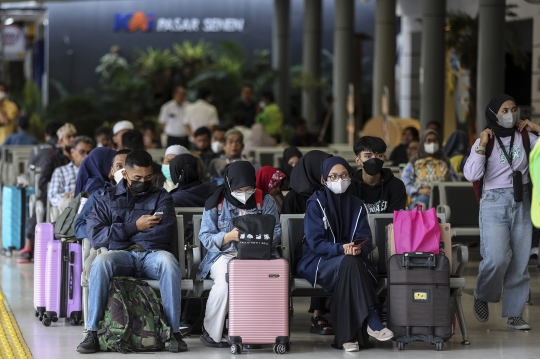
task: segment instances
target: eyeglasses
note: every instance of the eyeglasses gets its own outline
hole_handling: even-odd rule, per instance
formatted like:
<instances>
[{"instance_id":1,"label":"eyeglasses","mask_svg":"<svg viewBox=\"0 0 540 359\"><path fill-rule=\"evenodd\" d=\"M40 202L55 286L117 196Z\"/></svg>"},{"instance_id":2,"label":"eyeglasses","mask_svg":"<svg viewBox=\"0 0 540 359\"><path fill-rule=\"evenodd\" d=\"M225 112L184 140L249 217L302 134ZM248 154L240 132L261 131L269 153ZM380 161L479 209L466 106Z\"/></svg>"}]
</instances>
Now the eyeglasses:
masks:
<instances>
[{"instance_id":1,"label":"eyeglasses","mask_svg":"<svg viewBox=\"0 0 540 359\"><path fill-rule=\"evenodd\" d=\"M254 192L255 194L255 189L250 189L245 191L241 190L234 190L233 193L238 194L247 193L245 194L252 195Z\"/></svg>"},{"instance_id":2,"label":"eyeglasses","mask_svg":"<svg viewBox=\"0 0 540 359\"><path fill-rule=\"evenodd\" d=\"M351 180L350 179L350 174L347 172L340 175L334 174L330 174L327 178L332 182L336 182L340 178L345 181Z\"/></svg>"}]
</instances>

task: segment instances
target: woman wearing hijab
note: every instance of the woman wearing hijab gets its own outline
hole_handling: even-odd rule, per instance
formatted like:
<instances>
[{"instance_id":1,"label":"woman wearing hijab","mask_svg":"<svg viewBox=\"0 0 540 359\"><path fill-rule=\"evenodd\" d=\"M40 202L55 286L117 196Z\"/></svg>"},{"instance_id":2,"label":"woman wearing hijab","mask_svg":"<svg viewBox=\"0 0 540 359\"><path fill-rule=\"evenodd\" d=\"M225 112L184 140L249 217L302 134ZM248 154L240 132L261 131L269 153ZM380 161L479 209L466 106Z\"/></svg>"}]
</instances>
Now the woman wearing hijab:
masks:
<instances>
[{"instance_id":1,"label":"woman wearing hijab","mask_svg":"<svg viewBox=\"0 0 540 359\"><path fill-rule=\"evenodd\" d=\"M526 144L532 149L539 138L530 131L540 132L540 126L528 120L518 122L516 100L505 94L495 96L486 107L485 115L488 126L474 143L473 148L464 168L464 174L468 181L480 181L481 200L479 218L482 261L480 263L474 298L473 312L480 322L487 322L489 318L488 303L498 303L503 293L502 317L507 317L507 327L520 330L530 330L530 325L521 317L531 288L528 267L532 236L532 226L530 214L530 180Z\"/></svg>"},{"instance_id":2,"label":"woman wearing hijab","mask_svg":"<svg viewBox=\"0 0 540 359\"><path fill-rule=\"evenodd\" d=\"M257 194L255 172L253 167L248 161L238 161L229 165L224 171L224 184L218 186L212 196L208 198L205 204L199 238L208 252L199 266L197 274L197 280L203 280L209 275L214 282L208 298L203 326L203 333L200 339L203 344L210 347L221 348L229 347L222 333L228 308L228 284L226 280L228 262L237 255L238 230L233 226L233 219L244 215L257 213ZM269 214L274 216L276 220L274 230L272 255L278 257L275 247L281 242L281 230L278 211L274 199L270 195L262 193L259 197L263 197L262 214Z\"/></svg>"},{"instance_id":3,"label":"woman wearing hijab","mask_svg":"<svg viewBox=\"0 0 540 359\"><path fill-rule=\"evenodd\" d=\"M303 214L306 210L306 202L313 193L322 187L320 180L322 162L333 155L319 150L308 151L303 157L301 157L291 171L289 190L284 199L281 214Z\"/></svg>"},{"instance_id":4,"label":"woman wearing hijab","mask_svg":"<svg viewBox=\"0 0 540 359\"><path fill-rule=\"evenodd\" d=\"M461 164L463 160L464 156L468 154L469 142L469 137L467 133L460 130L456 130L451 134L446 143L443 149L446 155L449 159L453 167L456 172L461 172Z\"/></svg>"},{"instance_id":5,"label":"woman wearing hijab","mask_svg":"<svg viewBox=\"0 0 540 359\"><path fill-rule=\"evenodd\" d=\"M319 150L314 150L308 152L298 160L291 172L289 188L291 189L284 198L282 207L281 214L304 214L306 211L306 204L309 198L318 190L323 187L321 180L321 170L323 162L333 155ZM308 312L313 314L311 318L311 322L310 333L321 335L334 335L332 325L324 316L327 311L325 297L312 297L310 307Z\"/></svg>"},{"instance_id":6,"label":"woman wearing hijab","mask_svg":"<svg viewBox=\"0 0 540 359\"><path fill-rule=\"evenodd\" d=\"M266 192L272 196L276 202L278 212L281 212L283 201L283 195L281 191L286 175L281 171L271 166L264 166L256 173L256 187L264 192Z\"/></svg>"},{"instance_id":7,"label":"woman wearing hijab","mask_svg":"<svg viewBox=\"0 0 540 359\"><path fill-rule=\"evenodd\" d=\"M203 207L207 198L213 193L216 188L216 184L206 181L201 181L197 170L198 162L196 158L190 154L180 154L172 159L169 166L172 183L174 184L174 189L170 191L175 207Z\"/></svg>"},{"instance_id":8,"label":"woman wearing hijab","mask_svg":"<svg viewBox=\"0 0 540 359\"><path fill-rule=\"evenodd\" d=\"M104 147L100 147L93 150L81 164L77 175L75 193L75 197L81 192L89 192L90 194L105 186L105 183L111 182L109 177L111 169L111 164L117 152L113 150Z\"/></svg>"},{"instance_id":9,"label":"woman wearing hijab","mask_svg":"<svg viewBox=\"0 0 540 359\"><path fill-rule=\"evenodd\" d=\"M304 221L305 239L303 246L303 255L297 267L298 274L313 284L318 284L326 290L333 292L330 306L335 335L333 348L349 351L358 351L360 347L369 348L368 334L381 341L385 341L393 338L393 333L384 327L375 309L378 302L374 287L376 283L376 272L368 257L371 250L372 242L367 213L361 200L352 195L349 189L353 170L344 158L335 156L323 161L321 182L325 185L309 198Z\"/></svg>"},{"instance_id":10,"label":"woman wearing hijab","mask_svg":"<svg viewBox=\"0 0 540 359\"><path fill-rule=\"evenodd\" d=\"M287 176L283 183L283 188L289 189L290 183L290 179L292 170L298 161L302 156L302 152L296 147L292 146L286 148L283 153L281 160L281 169L283 173Z\"/></svg>"},{"instance_id":11,"label":"woman wearing hijab","mask_svg":"<svg viewBox=\"0 0 540 359\"><path fill-rule=\"evenodd\" d=\"M428 205L431 193L431 186L440 182L457 181L457 176L449 160L440 146L440 139L438 133L432 130L426 130L421 139L417 155L412 157L404 169L402 175L402 180L406 187L406 193L409 195L412 202L410 208L414 208L418 204L422 204L426 209Z\"/></svg>"}]
</instances>

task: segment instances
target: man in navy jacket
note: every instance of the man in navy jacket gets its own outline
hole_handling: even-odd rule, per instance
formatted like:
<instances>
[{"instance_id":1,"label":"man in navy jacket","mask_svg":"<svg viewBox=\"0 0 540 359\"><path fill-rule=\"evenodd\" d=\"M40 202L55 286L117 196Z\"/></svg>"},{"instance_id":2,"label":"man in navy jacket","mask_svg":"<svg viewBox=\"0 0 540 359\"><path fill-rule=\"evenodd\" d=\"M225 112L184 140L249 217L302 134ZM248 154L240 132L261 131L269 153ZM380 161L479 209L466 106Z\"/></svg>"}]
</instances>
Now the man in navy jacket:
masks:
<instances>
[{"instance_id":1,"label":"man in navy jacket","mask_svg":"<svg viewBox=\"0 0 540 359\"><path fill-rule=\"evenodd\" d=\"M100 350L97 332L99 328L99 322L103 317L108 298L108 284L113 276L130 276L150 278L159 280L161 293L166 316L178 343L178 351L187 350L187 346L181 337L180 329L181 267L171 252L176 230L176 220L172 198L164 189L152 187L153 164L152 157L147 152L138 150L129 153L125 162L124 179L116 186L108 189L96 200L93 208L87 216L87 227L88 237L93 247L106 247L110 250L98 256L93 262L90 273L89 292L88 333L85 339L76 349L81 353L93 353Z\"/></svg>"}]
</instances>

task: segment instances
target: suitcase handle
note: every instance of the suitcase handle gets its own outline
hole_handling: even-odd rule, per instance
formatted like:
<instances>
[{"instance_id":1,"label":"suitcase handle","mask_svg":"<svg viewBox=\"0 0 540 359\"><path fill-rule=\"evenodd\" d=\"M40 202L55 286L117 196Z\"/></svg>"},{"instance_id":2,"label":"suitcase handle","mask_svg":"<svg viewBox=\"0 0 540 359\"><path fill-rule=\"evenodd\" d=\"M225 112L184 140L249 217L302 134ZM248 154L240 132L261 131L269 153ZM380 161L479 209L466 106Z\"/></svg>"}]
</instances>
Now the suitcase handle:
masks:
<instances>
[{"instance_id":1,"label":"suitcase handle","mask_svg":"<svg viewBox=\"0 0 540 359\"><path fill-rule=\"evenodd\" d=\"M403 254L403 267L409 268L412 267L422 267L435 268L436 266L435 256L433 253L421 252L407 252Z\"/></svg>"}]
</instances>

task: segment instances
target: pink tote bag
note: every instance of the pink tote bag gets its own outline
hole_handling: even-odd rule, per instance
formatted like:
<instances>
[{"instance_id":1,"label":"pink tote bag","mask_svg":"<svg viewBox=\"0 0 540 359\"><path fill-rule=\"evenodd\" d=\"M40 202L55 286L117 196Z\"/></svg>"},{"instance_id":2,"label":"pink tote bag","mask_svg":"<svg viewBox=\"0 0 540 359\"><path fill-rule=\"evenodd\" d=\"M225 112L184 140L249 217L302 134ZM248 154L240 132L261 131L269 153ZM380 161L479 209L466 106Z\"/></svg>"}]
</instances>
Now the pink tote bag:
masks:
<instances>
[{"instance_id":1,"label":"pink tote bag","mask_svg":"<svg viewBox=\"0 0 540 359\"><path fill-rule=\"evenodd\" d=\"M394 228L394 235L396 254L402 254L406 252L426 252L439 254L439 248L441 233L435 208L430 209L424 212L421 206L418 206L411 211L394 211L394 216L393 220Z\"/></svg>"}]
</instances>

